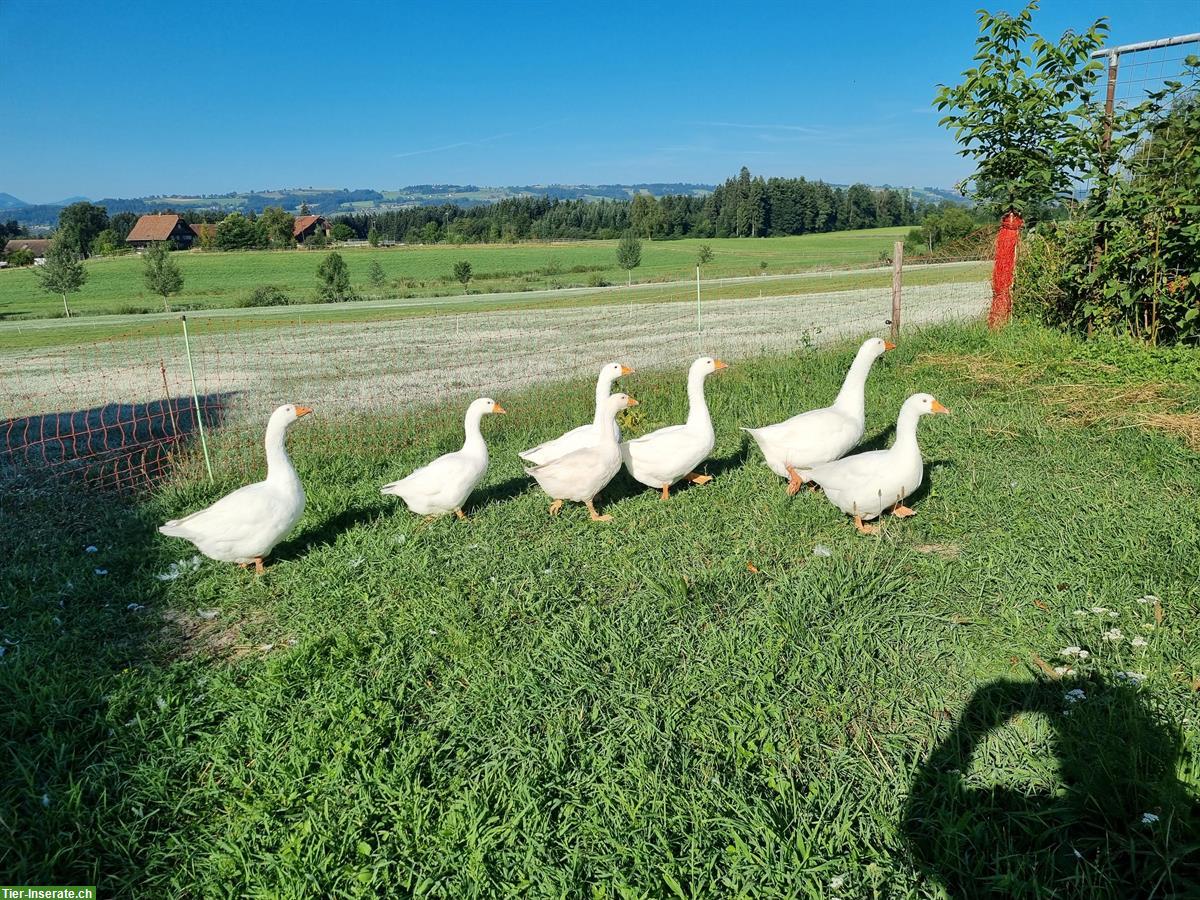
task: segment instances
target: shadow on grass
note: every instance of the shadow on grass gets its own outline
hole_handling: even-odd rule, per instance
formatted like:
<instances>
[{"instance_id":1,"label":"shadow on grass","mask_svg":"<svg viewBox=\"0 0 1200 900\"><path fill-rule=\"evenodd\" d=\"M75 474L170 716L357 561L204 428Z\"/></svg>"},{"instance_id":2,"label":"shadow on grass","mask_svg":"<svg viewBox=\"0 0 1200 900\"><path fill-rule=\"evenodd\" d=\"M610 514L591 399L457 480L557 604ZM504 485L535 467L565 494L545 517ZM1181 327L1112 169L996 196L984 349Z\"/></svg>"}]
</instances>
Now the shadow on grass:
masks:
<instances>
[{"instance_id":1,"label":"shadow on grass","mask_svg":"<svg viewBox=\"0 0 1200 900\"><path fill-rule=\"evenodd\" d=\"M140 881L157 830L171 827L144 799L141 772L148 756L139 734L146 705L131 685L145 683L145 667L165 637L159 611L165 599L164 585L146 564L157 554L154 527L137 515L132 502L114 493L89 490L77 481L56 479L43 470L0 472L4 527L0 528L0 593L3 597L4 651L0 668L0 741L7 762L0 769L0 870L12 884L99 884L101 895L114 896Z\"/></svg>"},{"instance_id":2,"label":"shadow on grass","mask_svg":"<svg viewBox=\"0 0 1200 900\"><path fill-rule=\"evenodd\" d=\"M387 514L388 510L385 504L350 507L303 530L276 546L270 556L270 562L293 561L301 559L313 548L333 544L341 534L361 525L374 523Z\"/></svg>"},{"instance_id":3,"label":"shadow on grass","mask_svg":"<svg viewBox=\"0 0 1200 900\"><path fill-rule=\"evenodd\" d=\"M469 514L481 511L488 506L505 502L514 499L532 488L537 488L537 482L530 476L523 474L475 491L468 499L465 511Z\"/></svg>"},{"instance_id":4,"label":"shadow on grass","mask_svg":"<svg viewBox=\"0 0 1200 900\"><path fill-rule=\"evenodd\" d=\"M1196 800L1174 776L1183 745L1179 731L1148 708L1136 688L1126 683L1109 684L1097 677L1057 682L995 681L975 691L952 733L939 744L915 774L902 825L918 866L954 897L1111 897L1115 898L1200 896L1199 832ZM1030 714L1043 714L1053 730L1056 761L1063 786L1052 790L986 784L970 774L973 758L995 755L980 749L988 737ZM1078 687L1087 698L1073 704L1063 695Z\"/></svg>"}]
</instances>

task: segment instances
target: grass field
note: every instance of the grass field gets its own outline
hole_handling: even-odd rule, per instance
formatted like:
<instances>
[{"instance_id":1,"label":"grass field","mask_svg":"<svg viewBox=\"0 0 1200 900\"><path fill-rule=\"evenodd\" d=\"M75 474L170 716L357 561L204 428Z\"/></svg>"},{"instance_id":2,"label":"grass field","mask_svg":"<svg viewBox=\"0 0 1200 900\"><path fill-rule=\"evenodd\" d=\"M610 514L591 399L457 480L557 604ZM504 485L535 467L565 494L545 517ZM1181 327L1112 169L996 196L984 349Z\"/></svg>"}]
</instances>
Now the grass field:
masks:
<instances>
[{"instance_id":1,"label":"grass field","mask_svg":"<svg viewBox=\"0 0 1200 900\"><path fill-rule=\"evenodd\" d=\"M193 323L202 321L209 332L289 328L298 324L357 324L361 326L411 319L508 311L536 316L547 311L615 305L656 306L666 303L695 304L693 285L635 284L632 288L618 287L598 289L581 288L465 296L436 297L245 309L211 309L188 314ZM88 344L135 334L144 338L172 338L180 335L179 314L158 312L136 315L81 316L70 319L37 319L0 322L0 352ZM860 271L808 273L787 277L753 277L704 282L703 303L720 300L760 300L774 298L799 298L840 292L874 290L881 293L880 310L890 307L891 271L874 268ZM906 267L904 288L942 287L952 295L964 285L984 283L990 276L991 262L982 261Z\"/></svg>"},{"instance_id":2,"label":"grass field","mask_svg":"<svg viewBox=\"0 0 1200 900\"><path fill-rule=\"evenodd\" d=\"M310 419L293 428L291 447L310 499L304 518L262 578L212 561L160 581L192 548L156 534L154 524L209 501L231 484L179 483L135 505L10 478L4 494L0 719L7 764L0 769L0 868L10 883L98 883L105 896L939 897L984 895L1111 898L1196 896L1200 605L1200 444L1187 446L1200 409L1195 352L1105 354L1042 331L947 328L912 336L879 363L868 385L868 446L883 445L904 396L929 390L955 411L920 426L928 476L912 519L888 521L880 538L863 538L816 493L789 499L735 426L769 422L832 398L853 350L846 346L743 362L708 382L718 437L707 486L679 490L668 503L622 479L601 495L612 524L594 525L577 506L549 520L545 499L522 473L515 451L589 417L592 386L584 381L499 397L511 415L485 423L494 463L465 520L424 523L378 493L378 485L460 442L459 409L445 411L414 442L349 457ZM681 419L683 374L638 373L622 384L641 401L631 434ZM1060 658L1073 645L1090 651L1088 660Z\"/></svg>"},{"instance_id":3,"label":"grass field","mask_svg":"<svg viewBox=\"0 0 1200 900\"><path fill-rule=\"evenodd\" d=\"M451 277L454 262L465 259L472 263L474 277L469 288L482 293L590 285L597 280L624 284L628 278L616 264L616 241L582 241L538 244L436 245L344 250L354 289L363 295L393 298L461 294L464 288ZM715 258L705 268L705 277L790 273L822 267L874 264L907 232L907 228L888 228L780 238L691 240L643 242L642 266L632 271L635 281L662 281L692 278L698 247L705 242L713 248ZM317 284L316 269L326 254L322 251L289 251L222 253L196 251L175 256L186 280L183 292L171 302L179 309L236 307L255 287L273 284L285 290L297 303L315 300ZM81 292L69 298L73 312L88 315L162 311L161 299L147 291L142 280L142 261L136 255L88 261L89 280ZM61 316L61 301L41 293L32 269L0 270L0 318ZM369 283L368 268L373 258L379 260L388 280L380 289Z\"/></svg>"}]
</instances>

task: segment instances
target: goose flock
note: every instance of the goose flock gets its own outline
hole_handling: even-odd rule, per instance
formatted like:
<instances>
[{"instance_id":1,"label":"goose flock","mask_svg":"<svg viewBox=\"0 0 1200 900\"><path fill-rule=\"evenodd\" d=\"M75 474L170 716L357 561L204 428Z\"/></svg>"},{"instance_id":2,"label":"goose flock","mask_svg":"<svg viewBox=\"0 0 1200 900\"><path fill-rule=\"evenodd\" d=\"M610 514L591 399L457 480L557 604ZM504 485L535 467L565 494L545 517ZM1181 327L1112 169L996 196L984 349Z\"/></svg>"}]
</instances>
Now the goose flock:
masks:
<instances>
[{"instance_id":1,"label":"goose flock","mask_svg":"<svg viewBox=\"0 0 1200 900\"><path fill-rule=\"evenodd\" d=\"M794 496L804 484L821 489L829 502L850 517L861 534L876 534L880 526L869 524L887 512L902 518L915 513L903 503L923 482L923 462L917 440L917 423L923 415L949 413L948 409L927 393L913 394L901 405L891 448L846 456L863 438L865 427L865 385L874 362L895 345L873 337L861 345L832 405L799 414L776 424L744 429L754 438L770 471L788 480L787 493ZM595 509L595 499L624 465L633 479L669 499L671 486L683 481L702 485L713 479L697 470L714 448L715 432L705 397L705 378L729 367L719 359L704 356L692 362L687 377L688 420L623 442L616 415L639 403L631 395L611 392L617 380L634 372L618 361L603 365L597 380L594 420L520 453L529 474L551 500L549 514L557 515L566 501L584 503L593 521L611 521ZM263 569L263 561L302 517L306 492L285 448L286 431L312 409L289 403L276 409L266 424L267 479L236 490L206 508L160 526L163 534L188 540L209 558ZM442 456L381 488L382 494L400 497L415 514L431 517L451 514L464 518L463 505L485 475L490 461L481 426L483 417L506 411L492 398L478 398L467 407L464 425L465 439L461 449Z\"/></svg>"}]
</instances>

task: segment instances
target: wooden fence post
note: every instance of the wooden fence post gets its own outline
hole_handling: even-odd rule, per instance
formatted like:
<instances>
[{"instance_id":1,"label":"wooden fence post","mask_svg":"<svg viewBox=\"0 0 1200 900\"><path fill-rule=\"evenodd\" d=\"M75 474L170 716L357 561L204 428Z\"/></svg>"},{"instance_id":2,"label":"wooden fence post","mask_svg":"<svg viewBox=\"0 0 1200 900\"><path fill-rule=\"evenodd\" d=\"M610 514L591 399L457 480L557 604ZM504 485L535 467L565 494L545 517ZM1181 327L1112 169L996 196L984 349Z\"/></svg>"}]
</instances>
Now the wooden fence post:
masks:
<instances>
[{"instance_id":1,"label":"wooden fence post","mask_svg":"<svg viewBox=\"0 0 1200 900\"><path fill-rule=\"evenodd\" d=\"M897 240L894 244L893 258L892 289L891 338L893 344L898 342L901 320L902 273L904 243Z\"/></svg>"}]
</instances>

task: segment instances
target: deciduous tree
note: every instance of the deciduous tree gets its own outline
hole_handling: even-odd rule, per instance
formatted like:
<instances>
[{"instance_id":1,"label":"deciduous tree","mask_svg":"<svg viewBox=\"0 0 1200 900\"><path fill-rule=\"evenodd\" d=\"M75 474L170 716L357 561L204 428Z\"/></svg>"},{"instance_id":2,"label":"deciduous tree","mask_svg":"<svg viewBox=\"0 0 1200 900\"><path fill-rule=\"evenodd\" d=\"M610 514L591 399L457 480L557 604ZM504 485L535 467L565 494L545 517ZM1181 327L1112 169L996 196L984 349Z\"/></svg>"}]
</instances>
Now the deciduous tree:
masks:
<instances>
[{"instance_id":1,"label":"deciduous tree","mask_svg":"<svg viewBox=\"0 0 1200 900\"><path fill-rule=\"evenodd\" d=\"M640 265L642 248L641 241L631 232L627 232L621 239L617 248L617 260L619 266L627 271L627 284L631 284L631 278L632 270Z\"/></svg>"},{"instance_id":2,"label":"deciduous tree","mask_svg":"<svg viewBox=\"0 0 1200 900\"><path fill-rule=\"evenodd\" d=\"M88 278L88 273L79 256L68 246L60 245L56 242L48 253L44 264L34 270L39 280L41 289L46 293L62 297L65 314L67 318L71 317L67 299L68 295L80 291Z\"/></svg>"},{"instance_id":3,"label":"deciduous tree","mask_svg":"<svg viewBox=\"0 0 1200 900\"><path fill-rule=\"evenodd\" d=\"M323 302L337 302L355 299L350 283L348 268L341 254L335 251L327 255L317 269L317 275L320 283L319 296Z\"/></svg>"},{"instance_id":4,"label":"deciduous tree","mask_svg":"<svg viewBox=\"0 0 1200 900\"><path fill-rule=\"evenodd\" d=\"M86 258L97 235L110 225L106 208L85 201L72 204L64 208L59 214L58 230L55 235L55 243L80 258Z\"/></svg>"},{"instance_id":5,"label":"deciduous tree","mask_svg":"<svg viewBox=\"0 0 1200 900\"><path fill-rule=\"evenodd\" d=\"M152 292L162 297L165 311L170 313L169 300L170 295L179 293L182 289L184 282L183 276L172 256L171 248L164 241L153 245L143 253L144 266L143 277L146 287Z\"/></svg>"}]
</instances>

